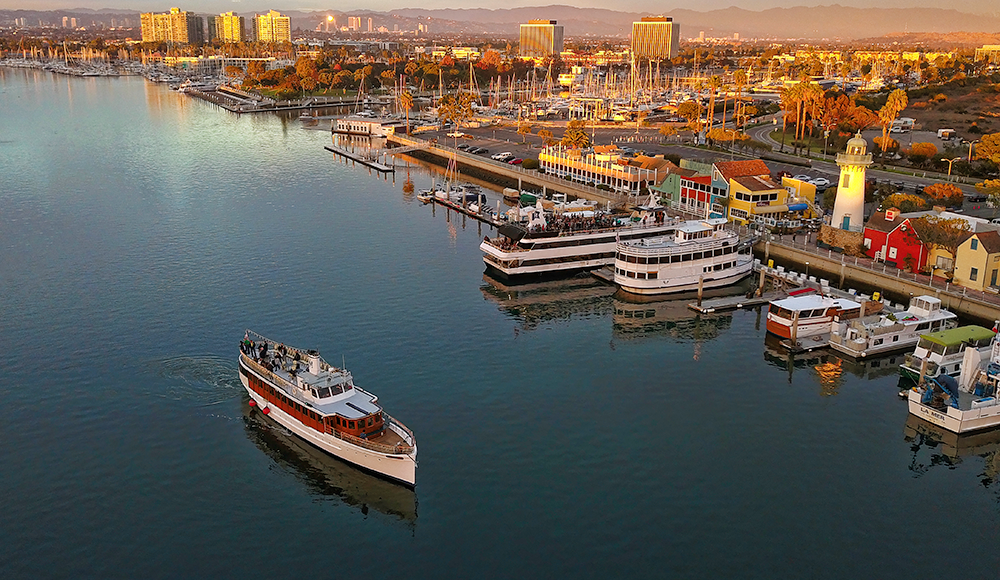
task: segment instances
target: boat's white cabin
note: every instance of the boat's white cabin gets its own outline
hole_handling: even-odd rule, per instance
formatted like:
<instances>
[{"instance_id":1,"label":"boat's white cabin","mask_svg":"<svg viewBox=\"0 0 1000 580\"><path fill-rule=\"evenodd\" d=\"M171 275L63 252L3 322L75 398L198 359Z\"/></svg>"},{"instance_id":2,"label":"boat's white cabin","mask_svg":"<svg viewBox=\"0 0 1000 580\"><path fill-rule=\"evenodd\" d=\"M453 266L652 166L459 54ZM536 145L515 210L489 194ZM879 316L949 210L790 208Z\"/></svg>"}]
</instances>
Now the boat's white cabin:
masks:
<instances>
[{"instance_id":1,"label":"boat's white cabin","mask_svg":"<svg viewBox=\"0 0 1000 580\"><path fill-rule=\"evenodd\" d=\"M909 313L924 317L930 316L933 313L941 311L941 300L932 296L924 295L913 298L907 310Z\"/></svg>"}]
</instances>

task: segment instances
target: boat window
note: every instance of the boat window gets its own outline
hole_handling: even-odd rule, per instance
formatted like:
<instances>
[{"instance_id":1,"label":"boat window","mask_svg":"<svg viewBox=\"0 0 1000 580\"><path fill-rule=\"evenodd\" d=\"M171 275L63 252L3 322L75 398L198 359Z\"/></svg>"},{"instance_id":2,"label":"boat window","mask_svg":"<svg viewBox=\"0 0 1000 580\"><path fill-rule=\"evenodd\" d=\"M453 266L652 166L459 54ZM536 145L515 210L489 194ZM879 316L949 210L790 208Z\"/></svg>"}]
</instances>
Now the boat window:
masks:
<instances>
[{"instance_id":1,"label":"boat window","mask_svg":"<svg viewBox=\"0 0 1000 580\"><path fill-rule=\"evenodd\" d=\"M899 335L894 335L892 338L892 342L898 342L899 340Z\"/></svg>"},{"instance_id":2,"label":"boat window","mask_svg":"<svg viewBox=\"0 0 1000 580\"><path fill-rule=\"evenodd\" d=\"M323 387L319 392L319 397L322 398L326 398L331 396L331 391L329 387Z\"/></svg>"},{"instance_id":3,"label":"boat window","mask_svg":"<svg viewBox=\"0 0 1000 580\"><path fill-rule=\"evenodd\" d=\"M337 425L341 425L342 424L341 419L338 415L336 418L336 423Z\"/></svg>"},{"instance_id":4,"label":"boat window","mask_svg":"<svg viewBox=\"0 0 1000 580\"><path fill-rule=\"evenodd\" d=\"M930 322L926 322L919 324L916 329L917 332L924 331L929 329L931 324Z\"/></svg>"},{"instance_id":5,"label":"boat window","mask_svg":"<svg viewBox=\"0 0 1000 580\"><path fill-rule=\"evenodd\" d=\"M353 421L348 421L348 428L350 429L354 429L355 427L355 422Z\"/></svg>"},{"instance_id":6,"label":"boat window","mask_svg":"<svg viewBox=\"0 0 1000 580\"><path fill-rule=\"evenodd\" d=\"M370 416L367 420L367 424L368 426L372 426L373 424L373 418L371 417Z\"/></svg>"},{"instance_id":7,"label":"boat window","mask_svg":"<svg viewBox=\"0 0 1000 580\"><path fill-rule=\"evenodd\" d=\"M880 338L874 340L873 345L877 346L883 344L884 339Z\"/></svg>"}]
</instances>

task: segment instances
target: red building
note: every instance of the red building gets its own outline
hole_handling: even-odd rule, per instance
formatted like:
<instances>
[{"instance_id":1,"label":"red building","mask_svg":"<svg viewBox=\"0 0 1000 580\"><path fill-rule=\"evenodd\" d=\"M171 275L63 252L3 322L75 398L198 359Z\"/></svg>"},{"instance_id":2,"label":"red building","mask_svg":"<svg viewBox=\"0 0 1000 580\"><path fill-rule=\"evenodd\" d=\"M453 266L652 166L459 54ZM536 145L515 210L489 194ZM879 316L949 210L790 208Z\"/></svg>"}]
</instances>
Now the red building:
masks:
<instances>
[{"instance_id":1,"label":"red building","mask_svg":"<svg viewBox=\"0 0 1000 580\"><path fill-rule=\"evenodd\" d=\"M918 272L929 260L929 251L919 238L919 233L913 226L909 218L902 217L897 209L892 208L884 212L876 212L864 226L864 252L871 258L910 272Z\"/></svg>"},{"instance_id":2,"label":"red building","mask_svg":"<svg viewBox=\"0 0 1000 580\"><path fill-rule=\"evenodd\" d=\"M680 177L680 202L684 209L697 215L701 215L705 214L706 204L710 202L711 192L712 177L708 175L692 175Z\"/></svg>"}]
</instances>

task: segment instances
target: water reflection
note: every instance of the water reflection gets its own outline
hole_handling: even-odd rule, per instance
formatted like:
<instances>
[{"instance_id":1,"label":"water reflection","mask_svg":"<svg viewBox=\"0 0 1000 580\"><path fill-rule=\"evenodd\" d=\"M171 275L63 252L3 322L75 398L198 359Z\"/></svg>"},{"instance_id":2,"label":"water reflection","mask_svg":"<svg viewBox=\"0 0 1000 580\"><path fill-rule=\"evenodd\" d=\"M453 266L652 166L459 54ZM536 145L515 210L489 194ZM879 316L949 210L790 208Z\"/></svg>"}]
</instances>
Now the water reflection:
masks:
<instances>
[{"instance_id":1,"label":"water reflection","mask_svg":"<svg viewBox=\"0 0 1000 580\"><path fill-rule=\"evenodd\" d=\"M770 365L786 370L790 385L796 369L809 369L816 378L823 396L836 395L842 385L845 373L867 380L872 380L882 377L897 374L899 365L903 362L906 354L900 353L857 360L826 348L793 354L780 344L781 339L768 333L764 341L764 359Z\"/></svg>"},{"instance_id":2,"label":"water reflection","mask_svg":"<svg viewBox=\"0 0 1000 580\"><path fill-rule=\"evenodd\" d=\"M920 477L934 467L942 465L954 470L967 459L973 457L982 457L984 462L980 480L984 487L989 487L996 481L1000 470L1000 429L996 429L960 435L941 428L913 415L908 415L904 428L904 440L911 444L912 458L909 469L914 473L914 477Z\"/></svg>"},{"instance_id":3,"label":"water reflection","mask_svg":"<svg viewBox=\"0 0 1000 580\"><path fill-rule=\"evenodd\" d=\"M645 298L619 292L614 295L613 300L614 313L613 320L613 333L616 338L628 340L653 336L667 336L675 339L701 341L714 339L730 328L732 321L731 314L701 314L687 307L697 299L697 292L673 294L669 297ZM742 292L738 287L726 289L717 289L715 294L704 293L706 297L724 296Z\"/></svg>"},{"instance_id":4,"label":"water reflection","mask_svg":"<svg viewBox=\"0 0 1000 580\"><path fill-rule=\"evenodd\" d=\"M608 298L615 292L615 288L598 280L586 273L567 279L525 283L521 284L507 284L484 273L483 278L485 283L479 288L486 299L496 302L501 311L518 321L523 330L532 330L546 322L560 320L565 321L577 316L606 315L611 309L611 302Z\"/></svg>"},{"instance_id":5,"label":"water reflection","mask_svg":"<svg viewBox=\"0 0 1000 580\"><path fill-rule=\"evenodd\" d=\"M351 466L302 441L279 425L265 418L248 404L249 398L245 396L242 405L244 425L249 439L281 467L308 485L313 492L321 496L337 498L345 504L359 509L362 514L368 515L372 509L403 522L412 528L415 527L417 506L415 492L410 489L376 477Z\"/></svg>"}]
</instances>

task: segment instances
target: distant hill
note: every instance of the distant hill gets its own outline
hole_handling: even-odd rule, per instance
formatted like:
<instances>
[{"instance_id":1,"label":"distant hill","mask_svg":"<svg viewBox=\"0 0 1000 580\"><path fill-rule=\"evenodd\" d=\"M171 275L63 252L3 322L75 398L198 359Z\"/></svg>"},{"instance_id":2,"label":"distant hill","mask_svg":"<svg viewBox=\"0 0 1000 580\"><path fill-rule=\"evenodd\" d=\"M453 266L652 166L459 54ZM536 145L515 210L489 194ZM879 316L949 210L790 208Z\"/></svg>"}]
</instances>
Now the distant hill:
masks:
<instances>
[{"instance_id":1,"label":"distant hill","mask_svg":"<svg viewBox=\"0 0 1000 580\"><path fill-rule=\"evenodd\" d=\"M963 13L956 10L932 8L897 9L885 8L855 8L831 5L811 7L778 8L756 11L733 7L705 12L683 9L677 9L663 12L680 24L682 37L696 37L701 30L708 36L730 36L737 32L744 38L855 39L877 37L892 33L907 32L946 33L960 31L982 33L1000 32L1000 18ZM432 18L443 32L453 28L457 32L516 33L518 24L533 18L557 19L565 28L567 36L595 35L606 36L630 34L632 22L649 13L618 12L613 10L553 5L549 6L490 10L486 9L457 9L445 10L411 9L392 10L388 14L405 18Z\"/></svg>"}]
</instances>

